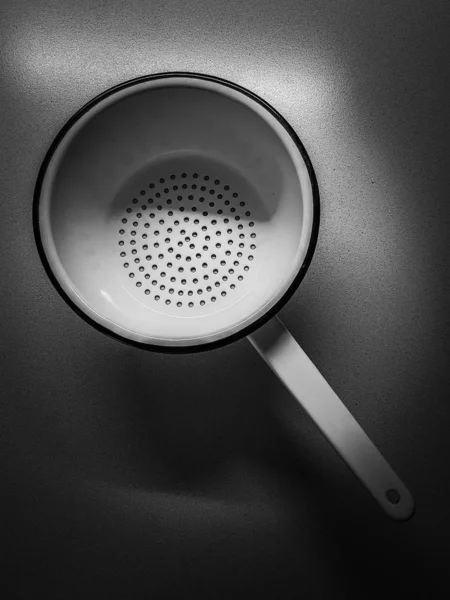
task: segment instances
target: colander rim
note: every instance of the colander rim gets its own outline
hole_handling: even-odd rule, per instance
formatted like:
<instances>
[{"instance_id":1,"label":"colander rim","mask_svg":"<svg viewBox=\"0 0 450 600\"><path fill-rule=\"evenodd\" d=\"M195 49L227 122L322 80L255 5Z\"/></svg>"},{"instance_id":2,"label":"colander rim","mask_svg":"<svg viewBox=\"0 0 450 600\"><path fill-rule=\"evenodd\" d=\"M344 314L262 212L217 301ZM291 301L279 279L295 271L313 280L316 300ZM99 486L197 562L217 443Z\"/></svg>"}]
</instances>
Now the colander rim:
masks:
<instances>
[{"instance_id":1,"label":"colander rim","mask_svg":"<svg viewBox=\"0 0 450 600\"><path fill-rule=\"evenodd\" d=\"M320 198L318 184L314 169L306 149L297 134L282 115L270 104L254 92L230 80L209 74L186 71L167 71L142 76L124 81L105 90L91 99L70 117L56 135L49 147L40 166L34 190L32 211L33 229L37 250L47 275L55 289L72 310L86 322L100 332L127 345L154 352L181 354L194 353L217 349L240 340L254 332L271 319L287 304L299 286L309 267L317 244L320 219ZM111 330L94 320L77 305L66 293L57 279L48 261L41 236L39 221L39 205L43 183L47 169L57 148L70 130L80 118L105 99L122 90L150 81L178 77L205 80L229 87L245 95L262 106L283 126L293 141L301 155L306 166L311 186L313 211L311 235L305 257L290 286L272 307L250 324L237 331L216 340L203 343L183 346L170 346L145 343L130 339Z\"/></svg>"}]
</instances>

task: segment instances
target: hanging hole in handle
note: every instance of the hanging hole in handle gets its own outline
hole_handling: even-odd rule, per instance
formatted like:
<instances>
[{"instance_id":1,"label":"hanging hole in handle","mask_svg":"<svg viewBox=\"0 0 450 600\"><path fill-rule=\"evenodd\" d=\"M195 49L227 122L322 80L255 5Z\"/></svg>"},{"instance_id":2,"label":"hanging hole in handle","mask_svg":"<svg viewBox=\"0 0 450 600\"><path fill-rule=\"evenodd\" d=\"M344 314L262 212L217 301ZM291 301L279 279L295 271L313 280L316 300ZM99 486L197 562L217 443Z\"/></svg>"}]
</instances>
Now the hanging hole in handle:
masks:
<instances>
[{"instance_id":1,"label":"hanging hole in handle","mask_svg":"<svg viewBox=\"0 0 450 600\"><path fill-rule=\"evenodd\" d=\"M399 492L395 489L389 489L386 493L386 497L388 501L392 504L398 504L401 498Z\"/></svg>"}]
</instances>

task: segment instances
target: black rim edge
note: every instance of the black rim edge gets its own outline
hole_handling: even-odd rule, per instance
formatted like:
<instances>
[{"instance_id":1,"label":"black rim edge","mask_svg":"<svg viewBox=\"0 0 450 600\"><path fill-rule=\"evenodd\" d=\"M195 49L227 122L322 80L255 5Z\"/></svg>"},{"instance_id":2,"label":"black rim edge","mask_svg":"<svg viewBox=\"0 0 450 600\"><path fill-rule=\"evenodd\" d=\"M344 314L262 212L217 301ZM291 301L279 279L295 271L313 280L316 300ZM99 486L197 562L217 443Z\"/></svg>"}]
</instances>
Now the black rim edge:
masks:
<instances>
[{"instance_id":1,"label":"black rim edge","mask_svg":"<svg viewBox=\"0 0 450 600\"><path fill-rule=\"evenodd\" d=\"M217 349L242 339L255 331L274 317L289 300L297 289L305 275L311 262L317 243L320 218L320 200L318 184L312 164L305 148L297 134L280 113L267 102L253 92L233 82L216 76L191 72L176 71L159 73L138 77L118 84L102 92L93 98L76 112L64 125L57 134L46 153L38 173L34 192L32 213L34 237L40 258L48 277L59 294L75 313L96 330L109 337L127 345L154 352L184 354L201 352ZM113 332L89 317L73 302L60 285L49 264L44 250L40 234L39 221L39 202L43 180L49 164L56 149L70 129L80 117L105 98L119 91L146 81L174 77L181 77L207 80L222 84L239 91L260 104L274 116L286 130L293 140L302 156L307 168L312 189L313 203L313 221L310 242L303 262L292 283L275 305L250 325L235 333L218 340L197 345L187 346L165 346L154 344L148 344L131 340Z\"/></svg>"}]
</instances>

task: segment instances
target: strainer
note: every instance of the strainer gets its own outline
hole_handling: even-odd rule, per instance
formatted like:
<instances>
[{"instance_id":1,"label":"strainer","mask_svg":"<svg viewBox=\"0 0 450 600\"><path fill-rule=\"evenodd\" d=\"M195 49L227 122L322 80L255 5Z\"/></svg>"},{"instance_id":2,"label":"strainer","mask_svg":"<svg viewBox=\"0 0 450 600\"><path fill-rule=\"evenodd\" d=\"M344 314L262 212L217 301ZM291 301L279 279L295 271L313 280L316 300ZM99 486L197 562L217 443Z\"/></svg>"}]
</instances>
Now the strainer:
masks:
<instances>
[{"instance_id":1,"label":"strainer","mask_svg":"<svg viewBox=\"0 0 450 600\"><path fill-rule=\"evenodd\" d=\"M34 209L35 238L48 275L61 295L87 322L113 337L146 349L170 352L204 351L246 336L320 428L390 517L408 519L414 510L412 496L275 315L297 288L311 259L317 238L319 214L319 193L312 165L299 138L279 113L257 95L229 81L195 73L164 73L128 81L97 96L72 117L57 136L44 159L36 185Z\"/></svg>"}]
</instances>

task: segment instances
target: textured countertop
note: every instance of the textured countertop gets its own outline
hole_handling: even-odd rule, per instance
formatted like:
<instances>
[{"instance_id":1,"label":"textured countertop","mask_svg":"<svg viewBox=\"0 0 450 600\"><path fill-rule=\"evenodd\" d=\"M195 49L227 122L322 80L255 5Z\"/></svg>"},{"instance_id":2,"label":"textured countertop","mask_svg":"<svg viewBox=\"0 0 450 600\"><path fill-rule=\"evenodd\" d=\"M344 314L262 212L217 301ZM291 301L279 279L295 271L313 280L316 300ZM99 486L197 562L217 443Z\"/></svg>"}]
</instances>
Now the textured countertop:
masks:
<instances>
[{"instance_id":1,"label":"textured countertop","mask_svg":"<svg viewBox=\"0 0 450 600\"><path fill-rule=\"evenodd\" d=\"M432 585L443 584L449 556L450 522L449 282L448 88L447 2L402 1L173 1L3 0L0 10L1 141L0 160L1 387L2 539L5 597L58 599L143 598L389 598L422 588L433 599ZM321 196L321 221L317 249L305 280L279 315L410 489L416 500L416 515L404 524L389 521L245 340L208 353L172 356L141 351L101 335L70 310L48 281L35 247L31 217L32 197L38 169L53 138L69 117L91 98L121 81L162 71L189 71L217 75L255 91L283 114L301 138L314 165Z\"/></svg>"}]
</instances>

